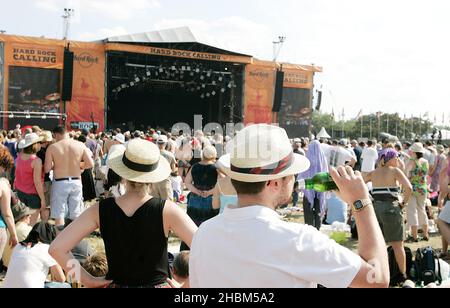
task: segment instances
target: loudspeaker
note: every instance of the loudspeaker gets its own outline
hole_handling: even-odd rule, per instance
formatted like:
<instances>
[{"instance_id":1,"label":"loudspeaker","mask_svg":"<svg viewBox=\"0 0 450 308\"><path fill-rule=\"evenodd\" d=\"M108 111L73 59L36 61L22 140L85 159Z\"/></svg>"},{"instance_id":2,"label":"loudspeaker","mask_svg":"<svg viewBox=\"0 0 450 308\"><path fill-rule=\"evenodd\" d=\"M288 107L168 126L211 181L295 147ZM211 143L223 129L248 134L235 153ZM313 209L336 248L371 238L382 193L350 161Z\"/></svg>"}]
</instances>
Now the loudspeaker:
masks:
<instances>
[{"instance_id":1,"label":"loudspeaker","mask_svg":"<svg viewBox=\"0 0 450 308\"><path fill-rule=\"evenodd\" d=\"M281 71L277 71L276 81L275 94L273 108L272 112L280 112L282 103L283 95L283 90L284 78L285 74Z\"/></svg>"},{"instance_id":2,"label":"loudspeaker","mask_svg":"<svg viewBox=\"0 0 450 308\"><path fill-rule=\"evenodd\" d=\"M316 111L320 111L322 102L322 97L323 93L322 91L318 91L318 98L317 102Z\"/></svg>"},{"instance_id":3,"label":"loudspeaker","mask_svg":"<svg viewBox=\"0 0 450 308\"><path fill-rule=\"evenodd\" d=\"M73 79L74 57L74 53L70 51L67 49L65 49L64 56L63 76L62 91L62 101L71 101L72 99Z\"/></svg>"}]
</instances>

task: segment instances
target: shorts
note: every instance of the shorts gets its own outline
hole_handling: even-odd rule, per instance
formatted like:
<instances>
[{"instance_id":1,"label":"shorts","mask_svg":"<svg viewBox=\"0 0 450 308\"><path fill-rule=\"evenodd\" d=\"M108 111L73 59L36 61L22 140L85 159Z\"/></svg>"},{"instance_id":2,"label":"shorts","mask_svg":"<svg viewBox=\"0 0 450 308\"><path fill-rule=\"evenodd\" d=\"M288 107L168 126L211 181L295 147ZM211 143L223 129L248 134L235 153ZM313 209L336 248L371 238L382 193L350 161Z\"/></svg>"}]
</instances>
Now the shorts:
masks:
<instances>
[{"instance_id":1,"label":"shorts","mask_svg":"<svg viewBox=\"0 0 450 308\"><path fill-rule=\"evenodd\" d=\"M374 206L376 214L378 221L383 233L386 243L401 242L405 240L405 230L403 212L399 205L399 201L375 201Z\"/></svg>"},{"instance_id":2,"label":"shorts","mask_svg":"<svg viewBox=\"0 0 450 308\"><path fill-rule=\"evenodd\" d=\"M25 204L28 208L35 210L39 210L41 207L41 201L39 196L37 195L31 194L27 194L20 191L17 191L17 196L21 202Z\"/></svg>"},{"instance_id":3,"label":"shorts","mask_svg":"<svg viewBox=\"0 0 450 308\"><path fill-rule=\"evenodd\" d=\"M84 210L83 195L83 189L81 180L68 180L66 181L53 181L51 189L51 218L55 219L59 219L68 218L74 220L80 216Z\"/></svg>"},{"instance_id":4,"label":"shorts","mask_svg":"<svg viewBox=\"0 0 450 308\"><path fill-rule=\"evenodd\" d=\"M439 216L439 219L444 222L448 224L450 224L450 201L447 201L446 205L445 206L442 210Z\"/></svg>"}]
</instances>

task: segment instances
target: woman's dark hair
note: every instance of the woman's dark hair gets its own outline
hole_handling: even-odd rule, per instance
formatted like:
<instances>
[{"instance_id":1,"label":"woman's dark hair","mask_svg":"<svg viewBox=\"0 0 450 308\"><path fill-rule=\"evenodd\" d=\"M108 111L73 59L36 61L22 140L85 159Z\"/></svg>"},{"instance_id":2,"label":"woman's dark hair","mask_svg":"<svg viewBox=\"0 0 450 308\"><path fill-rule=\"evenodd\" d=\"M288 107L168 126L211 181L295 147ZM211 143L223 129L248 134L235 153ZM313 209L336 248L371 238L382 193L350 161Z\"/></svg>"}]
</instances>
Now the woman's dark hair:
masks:
<instances>
[{"instance_id":1,"label":"woman's dark hair","mask_svg":"<svg viewBox=\"0 0 450 308\"><path fill-rule=\"evenodd\" d=\"M26 154L36 154L38 151L38 147L37 143L34 144L29 146L23 149L23 153Z\"/></svg>"},{"instance_id":2,"label":"woman's dark hair","mask_svg":"<svg viewBox=\"0 0 450 308\"><path fill-rule=\"evenodd\" d=\"M173 270L176 275L184 279L189 278L189 262L190 252L188 251L182 251L184 252L180 252L174 260L173 265Z\"/></svg>"},{"instance_id":3,"label":"woman's dark hair","mask_svg":"<svg viewBox=\"0 0 450 308\"><path fill-rule=\"evenodd\" d=\"M5 147L1 147L0 150L0 167L1 167L6 170L11 170L11 169L14 165L14 160L8 149Z\"/></svg>"},{"instance_id":4,"label":"woman's dark hair","mask_svg":"<svg viewBox=\"0 0 450 308\"><path fill-rule=\"evenodd\" d=\"M105 185L104 184L104 189L107 191L109 191L111 187L118 185L122 180L122 178L116 173L111 169L109 169L107 176L107 181Z\"/></svg>"},{"instance_id":5,"label":"woman's dark hair","mask_svg":"<svg viewBox=\"0 0 450 308\"><path fill-rule=\"evenodd\" d=\"M40 242L44 244L46 244L50 245L56 237L56 233L55 226L43 222L39 222L34 226L26 239L22 242L21 243L23 246L27 246L31 243L32 247Z\"/></svg>"},{"instance_id":6,"label":"woman's dark hair","mask_svg":"<svg viewBox=\"0 0 450 308\"><path fill-rule=\"evenodd\" d=\"M86 143L87 139L85 135L80 135L77 140L80 142L85 143Z\"/></svg>"},{"instance_id":7,"label":"woman's dark hair","mask_svg":"<svg viewBox=\"0 0 450 308\"><path fill-rule=\"evenodd\" d=\"M415 152L417 159L420 159L424 157L424 154L422 153L416 153Z\"/></svg>"}]
</instances>

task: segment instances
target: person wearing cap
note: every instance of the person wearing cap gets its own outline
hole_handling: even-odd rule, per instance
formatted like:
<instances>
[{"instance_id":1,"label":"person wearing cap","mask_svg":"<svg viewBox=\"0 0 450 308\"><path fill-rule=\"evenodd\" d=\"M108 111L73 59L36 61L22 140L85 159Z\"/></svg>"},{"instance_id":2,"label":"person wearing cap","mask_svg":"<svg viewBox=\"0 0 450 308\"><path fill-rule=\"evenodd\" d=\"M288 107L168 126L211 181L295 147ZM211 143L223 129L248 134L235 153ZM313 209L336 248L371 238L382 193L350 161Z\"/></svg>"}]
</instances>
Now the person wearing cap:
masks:
<instances>
[{"instance_id":1,"label":"person wearing cap","mask_svg":"<svg viewBox=\"0 0 450 308\"><path fill-rule=\"evenodd\" d=\"M45 165L45 160L46 152L48 148L53 142L53 137L51 132L49 131L43 131L40 136L44 139L41 143L41 150L36 154L42 161L44 167ZM51 180L50 175L49 173L45 173L44 178L44 191L45 199L47 207L48 210L50 209L50 204ZM41 213L41 218L43 221L47 221L49 217L49 210L44 213Z\"/></svg>"},{"instance_id":2,"label":"person wearing cap","mask_svg":"<svg viewBox=\"0 0 450 308\"><path fill-rule=\"evenodd\" d=\"M35 212L35 210L32 210L20 202L18 202L12 206L12 212L14 217L15 225L18 241L21 242L25 240L28 236L32 229L31 222L31 217ZM3 266L8 267L10 260L12 252L12 248L7 244L2 256Z\"/></svg>"},{"instance_id":3,"label":"person wearing cap","mask_svg":"<svg viewBox=\"0 0 450 308\"><path fill-rule=\"evenodd\" d=\"M49 246L56 236L56 234L54 226L43 222L38 222L32 229L26 239L16 246L13 251L6 276L2 288L45 288L47 277L50 273L53 281L57 283L52 285L52 287L71 287L67 285L60 285L66 281L65 275L62 269L57 263L49 254Z\"/></svg>"},{"instance_id":4,"label":"person wearing cap","mask_svg":"<svg viewBox=\"0 0 450 308\"><path fill-rule=\"evenodd\" d=\"M171 181L170 176L159 183L155 183L151 185L151 190L152 194L155 198L159 198L165 200L173 200L173 195L174 197L173 190ZM176 169L176 163L175 156L170 152L165 150L167 145L168 140L166 135L160 135L157 140L157 145L159 148L162 157L167 160L169 164L171 169L172 174Z\"/></svg>"},{"instance_id":5,"label":"person wearing cap","mask_svg":"<svg viewBox=\"0 0 450 308\"><path fill-rule=\"evenodd\" d=\"M31 226L37 223L41 213L44 217L47 206L44 191L44 181L43 164L41 159L36 154L40 151L43 138L34 133L32 133L25 136L24 143L19 143L19 149L23 151L18 156L16 160L16 166L14 186L17 192L18 197L25 205L34 210L38 210L33 215L31 221Z\"/></svg>"},{"instance_id":6,"label":"person wearing cap","mask_svg":"<svg viewBox=\"0 0 450 308\"><path fill-rule=\"evenodd\" d=\"M170 176L171 170L168 161L162 157L157 146L145 140L135 139L128 143L126 149L111 153L107 163L110 168L126 181L127 190L124 196L104 200L88 209L76 220L67 227L50 246L50 253L68 272L72 269L67 263L74 258L70 252L81 240L99 228L105 245L109 268L106 278L94 278L82 268L79 276L81 284L89 288L97 288L108 287L112 288L129 287L168 287L167 280L169 276L168 251L168 242L169 232L173 232L182 240L190 245L197 228L188 216L173 202L152 197L149 193L149 184L160 182Z\"/></svg>"},{"instance_id":7,"label":"person wearing cap","mask_svg":"<svg viewBox=\"0 0 450 308\"><path fill-rule=\"evenodd\" d=\"M238 195L238 205L234 208L227 207L224 213L206 222L200 227L193 240L190 257L190 287L197 288L313 288L320 284L326 287L342 288L353 287L387 287L389 283L389 270L387 253L382 234L378 224L368 191L359 172L355 172L349 167L341 167L337 170L331 168L331 175L339 188L341 197L352 205L360 236L360 256L341 246L312 227L283 221L276 211L279 206L287 203L291 196L296 174L306 171L309 167L309 162L305 157L292 153L291 145L285 130L275 126L265 125L253 125L247 127L238 133L231 146L230 168L225 171L231 178Z\"/></svg>"},{"instance_id":8,"label":"person wearing cap","mask_svg":"<svg viewBox=\"0 0 450 308\"><path fill-rule=\"evenodd\" d=\"M56 143L53 144L47 149L44 169L47 174L53 169L53 181L51 189L51 218L55 219L56 226L64 225L66 218L73 220L80 216L84 209L81 176L83 170L94 168L94 162L88 150L85 145L75 140L69 139L65 127L59 126L54 129Z\"/></svg>"},{"instance_id":9,"label":"person wearing cap","mask_svg":"<svg viewBox=\"0 0 450 308\"><path fill-rule=\"evenodd\" d=\"M431 186L430 184L431 191L435 192L439 192L440 184L440 175L441 171L445 166L446 161L446 157L444 154L444 147L441 145L437 145L436 148L437 155L435 157L435 164L430 168Z\"/></svg>"},{"instance_id":10,"label":"person wearing cap","mask_svg":"<svg viewBox=\"0 0 450 308\"><path fill-rule=\"evenodd\" d=\"M425 149L422 143L414 143L410 149L412 153L410 161L407 166L407 173L409 174L409 178L413 188L413 194L407 206L407 216L408 224L411 229L412 237L410 237L408 241L419 242L418 233L419 226L422 226L423 234L423 238L425 241L429 241L428 222L428 217L426 211L426 200L428 197L428 181L427 179L430 167L428 162L424 157Z\"/></svg>"},{"instance_id":11,"label":"person wearing cap","mask_svg":"<svg viewBox=\"0 0 450 308\"><path fill-rule=\"evenodd\" d=\"M406 256L404 247L405 231L403 210L409 202L412 192L412 185L402 170L398 167L399 153L395 150L390 148L386 148L379 153L379 162L376 170L364 176L366 182L372 182L373 186L372 193L376 215L382 229L385 241L393 248L401 277L392 277L398 282L404 282L409 276L407 269ZM401 194L403 190L403 199Z\"/></svg>"},{"instance_id":12,"label":"person wearing cap","mask_svg":"<svg viewBox=\"0 0 450 308\"><path fill-rule=\"evenodd\" d=\"M15 226L14 217L11 208L11 194L12 196L11 187L9 181L5 178L0 178L0 256L2 255L5 247L9 245L12 249L17 245L18 241L18 237ZM13 157L6 148L0 148L0 173L5 173L12 169L14 162ZM9 243L8 240L8 235L7 231L9 231Z\"/></svg>"}]
</instances>

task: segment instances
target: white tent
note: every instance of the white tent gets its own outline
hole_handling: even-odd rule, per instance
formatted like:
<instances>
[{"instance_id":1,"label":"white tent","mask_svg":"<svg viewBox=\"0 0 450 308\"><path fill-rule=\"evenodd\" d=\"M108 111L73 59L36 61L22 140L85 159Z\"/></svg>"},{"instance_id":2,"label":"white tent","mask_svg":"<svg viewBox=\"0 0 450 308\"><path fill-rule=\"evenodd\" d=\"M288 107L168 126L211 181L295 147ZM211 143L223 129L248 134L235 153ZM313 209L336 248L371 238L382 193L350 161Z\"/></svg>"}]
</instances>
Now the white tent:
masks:
<instances>
[{"instance_id":1,"label":"white tent","mask_svg":"<svg viewBox=\"0 0 450 308\"><path fill-rule=\"evenodd\" d=\"M327 133L327 132L325 128L323 127L317 136L317 139L328 139L332 137Z\"/></svg>"}]
</instances>

